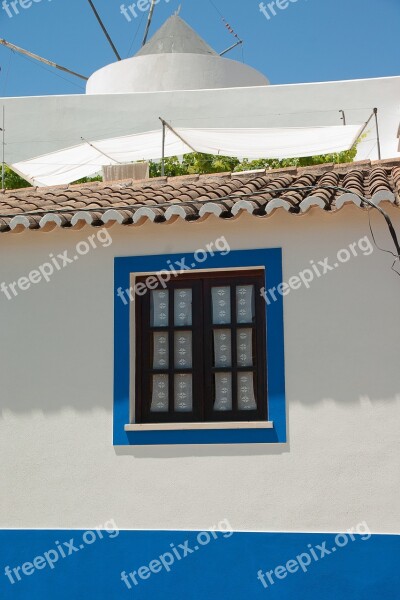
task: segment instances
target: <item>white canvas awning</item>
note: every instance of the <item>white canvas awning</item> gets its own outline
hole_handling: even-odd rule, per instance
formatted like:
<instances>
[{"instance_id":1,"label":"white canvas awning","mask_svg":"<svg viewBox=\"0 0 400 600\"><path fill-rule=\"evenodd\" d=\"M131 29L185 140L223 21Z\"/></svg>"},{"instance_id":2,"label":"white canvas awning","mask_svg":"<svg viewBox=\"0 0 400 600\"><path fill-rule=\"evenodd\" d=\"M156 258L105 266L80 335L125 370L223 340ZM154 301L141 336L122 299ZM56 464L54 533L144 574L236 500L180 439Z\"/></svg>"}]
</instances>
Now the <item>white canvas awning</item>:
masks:
<instances>
[{"instance_id":1,"label":"white canvas awning","mask_svg":"<svg viewBox=\"0 0 400 600\"><path fill-rule=\"evenodd\" d=\"M309 156L339 152L350 149L359 137L363 125L338 126L312 127L260 128L200 129L176 128L175 131L197 151L212 154L252 159L265 158L274 158L279 159Z\"/></svg>"},{"instance_id":2,"label":"white canvas awning","mask_svg":"<svg viewBox=\"0 0 400 600\"><path fill-rule=\"evenodd\" d=\"M346 150L352 146L359 136L363 125L350 125L307 128L242 129L199 129L175 128L176 136L170 129L166 129L165 157L190 153L194 149L199 152L228 156L252 158L287 158L309 156ZM14 170L34 185L45 186L69 183L98 172L103 166L149 159L160 159L162 155L162 129L156 131L104 140L86 141L79 145L11 165Z\"/></svg>"},{"instance_id":3,"label":"white canvas awning","mask_svg":"<svg viewBox=\"0 0 400 600\"><path fill-rule=\"evenodd\" d=\"M400 77L386 78L322 83L202 90L124 94L56 96L0 99L0 108L5 107L6 131L5 161L11 166L56 152L82 145L82 138L92 141L107 140L160 131L160 116L176 129L208 130L312 128L342 126L341 109L345 112L347 125L358 125L366 122L374 107L378 108L381 142L382 158L392 158L399 156L397 135L400 121ZM358 159L378 159L375 123L371 121L358 151ZM211 146L211 137L208 131L208 140ZM88 162L94 159L89 155ZM240 156L247 154L242 150ZM233 145L227 144L232 151Z\"/></svg>"}]
</instances>

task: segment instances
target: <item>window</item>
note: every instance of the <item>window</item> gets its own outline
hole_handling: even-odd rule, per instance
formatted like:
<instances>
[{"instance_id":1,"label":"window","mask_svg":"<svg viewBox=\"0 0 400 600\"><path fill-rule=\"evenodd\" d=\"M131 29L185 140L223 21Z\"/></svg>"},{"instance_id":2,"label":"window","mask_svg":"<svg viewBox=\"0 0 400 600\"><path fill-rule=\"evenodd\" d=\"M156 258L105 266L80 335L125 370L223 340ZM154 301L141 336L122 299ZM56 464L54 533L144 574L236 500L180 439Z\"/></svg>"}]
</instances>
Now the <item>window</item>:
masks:
<instances>
[{"instance_id":1,"label":"window","mask_svg":"<svg viewBox=\"0 0 400 600\"><path fill-rule=\"evenodd\" d=\"M265 270L244 270L192 272L180 276L167 284L148 291L145 295L136 298L135 316L136 326L136 349L135 422L144 424L153 423L199 423L267 421L266 337L265 304L260 291L265 285ZM145 282L146 278L137 277L137 283Z\"/></svg>"},{"instance_id":2,"label":"window","mask_svg":"<svg viewBox=\"0 0 400 600\"><path fill-rule=\"evenodd\" d=\"M283 296L276 293L276 301L266 303L257 291L260 285L267 290L277 289L283 281L281 248L254 248L250 249L231 250L229 254L217 253L208 257L199 265L196 252L126 256L116 257L114 263L114 373L113 442L115 446L136 446L234 444L285 444L287 437L285 382ZM251 306L252 323L242 323L237 319L236 292L230 296L231 323L214 322L212 287L221 288L254 285L254 302ZM192 335L192 367L185 363L175 368L175 357L170 362L170 348L175 339L175 328L179 332L187 332L186 340ZM181 306L183 325L175 325L175 316L169 303L177 288L191 291L191 325ZM239 410L238 373L251 373L256 409ZM217 376L225 370L232 385L232 410L216 410ZM159 412L150 411L153 400L153 375L168 376L168 413L164 406L158 406ZM169 269L171 265L190 264L192 269L170 279L171 287L153 289L158 283L152 275ZM152 291L167 291L168 305L168 327L152 325L151 314L157 315L158 307L164 311L167 307L160 307ZM192 376L180 379L182 384L189 382L189 391L192 404L189 412L186 397L179 398L182 404L175 409L175 375ZM213 332L224 330L229 334L231 365L225 365L227 338L220 340ZM148 288L141 297L141 289L129 299L129 290L140 281L148 280ZM250 341L247 336L241 338L238 346L238 335L246 333L252 332L251 346L253 365L247 358ZM230 396L221 395L219 407L230 405ZM159 338L168 333L167 347ZM170 365L174 388L170 390ZM162 361L167 358L168 351L168 369ZM164 348L166 352L154 351ZM230 390L224 386L221 390Z\"/></svg>"}]
</instances>

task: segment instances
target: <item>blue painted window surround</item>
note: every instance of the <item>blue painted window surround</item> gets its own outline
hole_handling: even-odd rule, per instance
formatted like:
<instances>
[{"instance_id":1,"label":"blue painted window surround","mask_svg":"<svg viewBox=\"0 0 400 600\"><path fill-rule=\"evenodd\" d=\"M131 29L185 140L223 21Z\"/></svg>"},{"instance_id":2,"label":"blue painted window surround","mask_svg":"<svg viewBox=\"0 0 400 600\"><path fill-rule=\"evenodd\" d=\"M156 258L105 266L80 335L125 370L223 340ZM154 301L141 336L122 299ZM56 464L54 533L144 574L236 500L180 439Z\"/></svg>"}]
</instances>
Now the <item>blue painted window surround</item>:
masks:
<instances>
[{"instance_id":1,"label":"blue painted window surround","mask_svg":"<svg viewBox=\"0 0 400 600\"><path fill-rule=\"evenodd\" d=\"M264 267L266 280L265 285L266 290L276 287L283 281L282 272L282 249L231 250L229 254L218 253L208 257L203 263L196 262L194 254L159 255L126 257L115 257L114 272L114 440L114 446L140 445L223 444L266 443L286 443L286 420L284 354L283 297L276 293L276 301L265 305L267 321L267 381L269 419L274 425L272 429L235 429L185 430L181 431L163 430L126 432L124 428L130 421L130 409L132 398L130 387L130 373L131 363L130 354L131 302L124 303L117 293L118 289L127 290L131 285L131 274L152 273L168 268L167 261L174 263L185 258L185 264L191 265L195 263L197 269L223 269Z\"/></svg>"}]
</instances>

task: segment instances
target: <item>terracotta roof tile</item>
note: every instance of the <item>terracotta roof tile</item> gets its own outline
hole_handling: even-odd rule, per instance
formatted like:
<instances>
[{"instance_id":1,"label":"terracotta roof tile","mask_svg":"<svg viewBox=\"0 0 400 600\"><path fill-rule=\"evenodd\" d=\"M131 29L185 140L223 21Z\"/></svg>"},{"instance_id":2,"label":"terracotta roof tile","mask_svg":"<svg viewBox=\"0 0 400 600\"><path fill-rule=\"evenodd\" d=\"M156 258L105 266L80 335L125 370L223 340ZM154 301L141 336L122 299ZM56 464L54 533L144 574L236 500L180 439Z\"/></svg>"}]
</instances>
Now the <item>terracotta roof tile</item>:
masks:
<instances>
[{"instance_id":1,"label":"terracotta roof tile","mask_svg":"<svg viewBox=\"0 0 400 600\"><path fill-rule=\"evenodd\" d=\"M156 223L164 223L181 217L187 221L202 220L212 214L224 219L232 218L244 211L259 217L270 216L276 209L284 209L293 214L303 214L314 206L331 213L338 211L347 203L353 203L365 209L366 205L360 200L359 195L370 199L377 204L386 200L400 207L400 159L379 161L364 161L348 164L325 164L300 168L292 167L267 171L260 170L246 173L229 173L202 175L188 175L171 178L163 177L140 181L127 180L103 183L99 182L49 188L30 188L0 192L0 231L20 231L25 228L38 229L77 227L86 222L96 227L117 222L127 225L140 224L147 218ZM325 189L331 186L342 189Z\"/></svg>"}]
</instances>

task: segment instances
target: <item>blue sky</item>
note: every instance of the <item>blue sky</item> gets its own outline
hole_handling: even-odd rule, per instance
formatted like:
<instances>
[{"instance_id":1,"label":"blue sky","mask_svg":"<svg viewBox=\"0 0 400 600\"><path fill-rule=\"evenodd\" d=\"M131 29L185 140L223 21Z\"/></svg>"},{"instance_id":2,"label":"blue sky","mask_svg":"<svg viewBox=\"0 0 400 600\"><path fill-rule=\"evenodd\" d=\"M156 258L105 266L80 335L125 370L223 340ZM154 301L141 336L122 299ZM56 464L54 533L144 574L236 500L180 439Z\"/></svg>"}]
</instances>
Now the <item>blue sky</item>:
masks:
<instances>
[{"instance_id":1,"label":"blue sky","mask_svg":"<svg viewBox=\"0 0 400 600\"><path fill-rule=\"evenodd\" d=\"M258 0L159 0L153 21L152 32L182 4L181 15L215 50L222 51L234 42L213 5L217 7L245 42L243 53L245 62L264 72L273 84L335 80L400 75L399 57L400 0L290 0L285 10L275 9L275 16L268 10L269 19L260 12ZM9 17L5 9L0 9L0 37L86 75L116 60L94 17L86 0L34 0L29 8L19 8L19 14ZM84 93L84 82L34 63L0 46L0 96ZM139 49L147 14L129 21L120 13L121 0L94 0L123 59ZM242 49L237 49L227 56L242 61ZM13 0L25 4L29 4L29 0ZM133 0L126 0L125 5L132 4Z\"/></svg>"}]
</instances>

